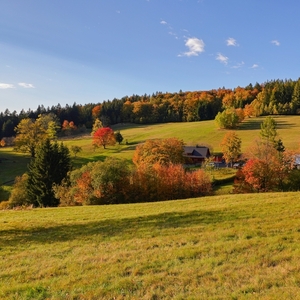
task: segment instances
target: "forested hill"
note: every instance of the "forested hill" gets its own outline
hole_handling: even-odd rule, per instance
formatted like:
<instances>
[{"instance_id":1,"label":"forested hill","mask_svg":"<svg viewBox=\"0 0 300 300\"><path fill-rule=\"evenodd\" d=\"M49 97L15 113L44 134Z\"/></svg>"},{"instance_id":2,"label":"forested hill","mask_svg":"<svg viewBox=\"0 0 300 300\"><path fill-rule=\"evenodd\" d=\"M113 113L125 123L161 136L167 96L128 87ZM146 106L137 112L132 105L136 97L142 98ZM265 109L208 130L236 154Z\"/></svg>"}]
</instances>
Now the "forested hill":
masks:
<instances>
[{"instance_id":1,"label":"forested hill","mask_svg":"<svg viewBox=\"0 0 300 300\"><path fill-rule=\"evenodd\" d=\"M249 85L245 87L238 87L234 89L219 88L215 90L171 93L167 93L157 92L151 95L138 95L126 96L120 99L116 99L105 101L101 103L79 105L75 103L71 106L67 105L63 108L60 104L46 108L42 104L34 111L9 112L8 110L0 113L0 137L8 137L14 135L14 129L21 119L28 118L36 119L38 115L51 113L57 116L61 125L66 121L74 123L78 128L82 127L91 128L94 120L99 117L104 125L111 125L122 122L127 122L143 124L150 123L175 122L188 122L214 119L217 113L227 108L241 108L246 116L255 116L273 114L300 114L300 78L297 80L277 80L269 81L263 84Z\"/></svg>"}]
</instances>

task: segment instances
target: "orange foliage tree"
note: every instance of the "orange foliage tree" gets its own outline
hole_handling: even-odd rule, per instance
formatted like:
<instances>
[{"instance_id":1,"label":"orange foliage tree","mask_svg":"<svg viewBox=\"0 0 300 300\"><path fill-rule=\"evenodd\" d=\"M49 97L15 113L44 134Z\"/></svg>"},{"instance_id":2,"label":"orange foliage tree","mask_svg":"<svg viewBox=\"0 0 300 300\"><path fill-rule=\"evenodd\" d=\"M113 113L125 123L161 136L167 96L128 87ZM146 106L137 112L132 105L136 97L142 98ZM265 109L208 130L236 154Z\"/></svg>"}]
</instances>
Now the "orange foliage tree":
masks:
<instances>
[{"instance_id":1,"label":"orange foliage tree","mask_svg":"<svg viewBox=\"0 0 300 300\"><path fill-rule=\"evenodd\" d=\"M96 105L92 110L92 115L93 119L96 119L100 117L101 109L101 105Z\"/></svg>"},{"instance_id":2,"label":"orange foliage tree","mask_svg":"<svg viewBox=\"0 0 300 300\"><path fill-rule=\"evenodd\" d=\"M75 125L73 121L64 120L62 126L62 130L66 135L70 135L77 130L77 126Z\"/></svg>"},{"instance_id":3,"label":"orange foliage tree","mask_svg":"<svg viewBox=\"0 0 300 300\"><path fill-rule=\"evenodd\" d=\"M237 189L239 189L239 185L250 187L254 192L262 192L283 190L290 172L293 169L295 156L293 152L287 151L282 152L275 148L273 143L263 140L258 141L251 147L246 155L248 157L248 161L242 169L243 174L239 174L240 181L237 185ZM247 184L246 185L242 183L243 181Z\"/></svg>"},{"instance_id":4,"label":"orange foliage tree","mask_svg":"<svg viewBox=\"0 0 300 300\"><path fill-rule=\"evenodd\" d=\"M93 138L93 145L97 147L103 146L104 149L106 149L106 146L109 145L115 145L116 143L114 132L111 128L107 127L103 128L100 128L94 133Z\"/></svg>"},{"instance_id":5,"label":"orange foliage tree","mask_svg":"<svg viewBox=\"0 0 300 300\"><path fill-rule=\"evenodd\" d=\"M206 195L210 193L211 189L211 181L209 175L202 170L190 172L186 172L182 165L178 164L162 165L156 162L153 166L149 165L141 164L135 171L132 177L132 200L137 201L159 201L177 199L181 199Z\"/></svg>"},{"instance_id":6,"label":"orange foliage tree","mask_svg":"<svg viewBox=\"0 0 300 300\"><path fill-rule=\"evenodd\" d=\"M183 155L183 141L173 138L158 140L149 140L137 147L133 157L133 161L137 167L132 177L132 198L136 201L144 200L145 201L158 201L176 199L180 199L204 195L208 194L211 190L211 181L209 176L202 170L191 172L187 172L184 168L182 164L184 160Z\"/></svg>"}]
</instances>

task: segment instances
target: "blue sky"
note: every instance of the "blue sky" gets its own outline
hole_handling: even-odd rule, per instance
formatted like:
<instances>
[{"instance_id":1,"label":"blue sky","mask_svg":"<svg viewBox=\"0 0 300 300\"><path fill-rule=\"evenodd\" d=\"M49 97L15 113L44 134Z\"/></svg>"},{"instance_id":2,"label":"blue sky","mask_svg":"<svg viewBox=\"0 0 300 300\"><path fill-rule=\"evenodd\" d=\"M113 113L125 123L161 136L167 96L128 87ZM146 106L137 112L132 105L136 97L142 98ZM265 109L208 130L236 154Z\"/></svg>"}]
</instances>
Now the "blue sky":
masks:
<instances>
[{"instance_id":1,"label":"blue sky","mask_svg":"<svg viewBox=\"0 0 300 300\"><path fill-rule=\"evenodd\" d=\"M296 0L261 1L222 0L0 0L0 112L7 109L11 111L34 110L40 105L49 106L56 105L96 103L133 94L151 94L157 91L166 92L205 90L216 89L220 87L232 88L277 79L298 79L300 67L298 34L300 27L300 1Z\"/></svg>"}]
</instances>

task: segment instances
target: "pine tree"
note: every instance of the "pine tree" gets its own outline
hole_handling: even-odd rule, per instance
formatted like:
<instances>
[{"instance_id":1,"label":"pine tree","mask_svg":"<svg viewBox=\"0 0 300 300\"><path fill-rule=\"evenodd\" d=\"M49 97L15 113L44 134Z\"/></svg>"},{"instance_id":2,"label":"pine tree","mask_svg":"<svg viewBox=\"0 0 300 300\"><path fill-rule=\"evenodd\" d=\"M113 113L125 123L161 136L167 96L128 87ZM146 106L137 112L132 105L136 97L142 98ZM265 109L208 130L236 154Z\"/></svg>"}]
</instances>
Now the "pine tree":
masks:
<instances>
[{"instance_id":1,"label":"pine tree","mask_svg":"<svg viewBox=\"0 0 300 300\"><path fill-rule=\"evenodd\" d=\"M296 113L297 113L298 108L299 110L300 104L300 80L299 78L294 87L294 88L292 96L292 102L291 100L292 105L292 109L293 111L291 112Z\"/></svg>"},{"instance_id":2,"label":"pine tree","mask_svg":"<svg viewBox=\"0 0 300 300\"><path fill-rule=\"evenodd\" d=\"M63 179L67 177L67 175L71 168L71 164L69 150L63 144L51 143L49 139L46 139L36 150L36 155L34 159L32 159L28 167L28 181L26 187L26 192L28 195L30 202L35 206L41 207L56 206L59 204L59 200L54 197L53 184L60 184Z\"/></svg>"}]
</instances>

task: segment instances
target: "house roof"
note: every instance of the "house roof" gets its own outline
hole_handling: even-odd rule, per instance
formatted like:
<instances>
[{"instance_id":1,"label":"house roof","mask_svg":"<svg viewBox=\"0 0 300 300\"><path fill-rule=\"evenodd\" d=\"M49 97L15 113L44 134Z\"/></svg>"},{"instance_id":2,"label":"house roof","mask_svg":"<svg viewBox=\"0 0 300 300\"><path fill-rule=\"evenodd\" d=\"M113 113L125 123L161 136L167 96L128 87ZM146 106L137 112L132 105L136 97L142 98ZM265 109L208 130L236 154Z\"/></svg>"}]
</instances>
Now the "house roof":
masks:
<instances>
[{"instance_id":1,"label":"house roof","mask_svg":"<svg viewBox=\"0 0 300 300\"><path fill-rule=\"evenodd\" d=\"M204 146L195 146L197 147L189 146L184 146L184 155L186 156L193 157L197 157L202 158L200 157L206 158L210 156L210 153L209 148L208 148Z\"/></svg>"}]
</instances>

